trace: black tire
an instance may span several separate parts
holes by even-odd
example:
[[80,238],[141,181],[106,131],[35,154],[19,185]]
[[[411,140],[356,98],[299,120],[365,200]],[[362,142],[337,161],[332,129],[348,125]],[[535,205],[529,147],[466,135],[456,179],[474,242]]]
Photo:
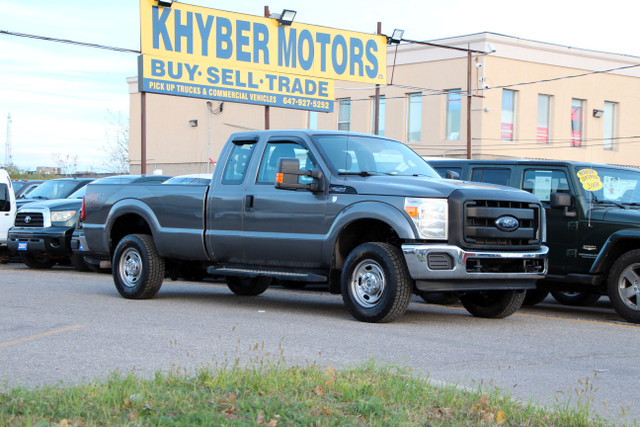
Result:
[[119,242],[113,255],[112,272],[116,288],[123,297],[130,299],[146,299],[151,298],[157,294],[163,282],[165,270],[164,258],[160,257],[156,249],[151,236],[142,234],[133,234],[126,236]]
[[91,271],[91,270],[84,257],[78,253],[73,253],[70,257],[70,261],[74,268],[79,271],[86,272]]
[[344,303],[349,312],[358,320],[365,322],[390,322],[403,315],[406,311],[412,295],[413,284],[400,249],[388,243],[375,242],[362,244],[354,249],[347,258],[341,276],[341,291]]
[[599,294],[587,292],[580,292],[558,291],[551,291],[551,294],[556,301],[562,304],[572,306],[590,306],[594,304],[599,299],[601,295]]
[[451,305],[456,303],[459,301],[459,297],[457,293],[453,292],[436,292],[422,291],[418,294],[425,302],[440,305]]
[[612,304],[617,313],[629,322],[636,323],[640,323],[640,249],[635,249],[625,253],[616,260],[613,265],[608,276],[607,287],[608,294]]
[[549,290],[537,289],[531,289],[527,290],[523,304],[525,306],[532,306],[537,304],[545,300],[549,293]]
[[244,296],[256,296],[261,294],[266,291],[273,281],[273,278],[261,276],[257,277],[249,278],[231,276],[226,278],[227,285],[234,294]]
[[48,269],[53,267],[57,262],[57,260],[45,257],[36,256],[32,254],[26,253],[20,253],[19,255],[23,263],[29,267],[33,269]]
[[460,296],[460,300],[462,304],[468,312],[475,316],[485,318],[503,318],[509,316],[517,311],[522,306],[526,293],[524,290],[496,290],[494,291],[486,291],[468,292]]

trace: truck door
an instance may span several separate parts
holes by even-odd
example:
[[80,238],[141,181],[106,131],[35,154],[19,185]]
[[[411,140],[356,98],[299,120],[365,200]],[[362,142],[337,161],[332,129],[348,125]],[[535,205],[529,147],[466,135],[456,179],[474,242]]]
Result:
[[[0,182],[0,245],[6,245],[7,241],[8,229],[13,226],[16,211],[15,196],[11,187],[10,189],[10,182],[8,178],[6,178],[6,182]],[[4,179],[0,175],[0,180]]]
[[[549,273],[553,274],[557,272],[568,273],[574,270],[577,262],[578,232],[579,217],[566,216],[563,209],[550,209],[550,193],[555,192],[572,194],[568,178],[565,170],[558,168],[536,167],[534,168],[527,168],[523,171],[521,188],[532,193],[539,198],[545,208],[547,220],[547,244],[549,248]],[[578,209],[572,209],[576,211],[580,214]]]
[[[301,169],[312,170],[317,169],[317,164],[312,155],[302,141],[278,138],[267,142],[255,178],[247,184],[244,198],[243,231],[242,235],[245,258],[247,263],[291,267],[312,268],[321,266],[321,252],[323,239],[328,230],[325,219],[326,191],[315,193],[305,190],[292,191],[274,188],[277,164],[280,158],[298,158]],[[311,183],[311,177],[301,176],[299,183]]]
[[[244,256],[242,248],[242,228],[244,195],[249,167],[258,139],[246,140],[233,141],[228,151],[222,153],[221,158],[226,158],[226,164],[217,166],[208,197],[206,241],[210,257],[218,262],[240,262]],[[222,168],[221,172],[218,167]]]

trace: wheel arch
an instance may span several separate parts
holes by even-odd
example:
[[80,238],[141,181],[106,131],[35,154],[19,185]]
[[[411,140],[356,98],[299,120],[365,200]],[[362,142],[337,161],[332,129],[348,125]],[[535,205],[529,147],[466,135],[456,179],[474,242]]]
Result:
[[603,246],[600,252],[594,261],[590,270],[590,274],[602,274],[606,275],[615,261],[623,254],[631,250],[640,248],[640,230],[632,229],[620,230],[611,234]]
[[[415,239],[415,232],[409,220],[396,208],[388,204],[382,203],[366,202],[353,205],[344,210],[336,219],[329,235],[328,244],[324,249],[331,252],[324,254],[325,259],[332,259],[331,269],[333,278],[343,267],[346,259],[352,250],[361,244],[369,242],[384,242],[399,247],[403,240]],[[330,292],[340,293],[340,283],[336,280],[330,280]]]
[[122,238],[130,234],[145,234],[155,236],[159,227],[159,225],[152,210],[147,205],[140,201],[136,200],[122,200],[114,205],[107,219],[106,226],[106,235],[108,239],[108,248],[112,254]]

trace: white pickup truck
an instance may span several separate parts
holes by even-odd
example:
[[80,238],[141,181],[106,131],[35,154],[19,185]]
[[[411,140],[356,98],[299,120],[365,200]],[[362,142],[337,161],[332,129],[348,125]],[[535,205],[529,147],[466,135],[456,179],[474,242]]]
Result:
[[8,229],[13,225],[16,213],[15,195],[12,188],[12,184],[9,176],[6,170],[0,168],[0,260],[6,260],[8,256],[7,240],[8,234]]

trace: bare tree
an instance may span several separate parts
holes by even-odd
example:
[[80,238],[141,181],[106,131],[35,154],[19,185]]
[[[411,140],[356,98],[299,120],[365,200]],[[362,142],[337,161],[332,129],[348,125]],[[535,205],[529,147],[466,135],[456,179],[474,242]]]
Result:
[[105,156],[101,165],[109,172],[117,174],[129,174],[129,160],[128,156],[129,142],[129,138],[128,117],[123,116],[121,112],[116,113],[109,111],[109,115],[106,130],[106,142],[104,146]]
[[55,163],[60,170],[60,173],[64,175],[73,175],[76,173],[78,165],[78,156],[76,155],[54,153],[51,155],[55,158]]

